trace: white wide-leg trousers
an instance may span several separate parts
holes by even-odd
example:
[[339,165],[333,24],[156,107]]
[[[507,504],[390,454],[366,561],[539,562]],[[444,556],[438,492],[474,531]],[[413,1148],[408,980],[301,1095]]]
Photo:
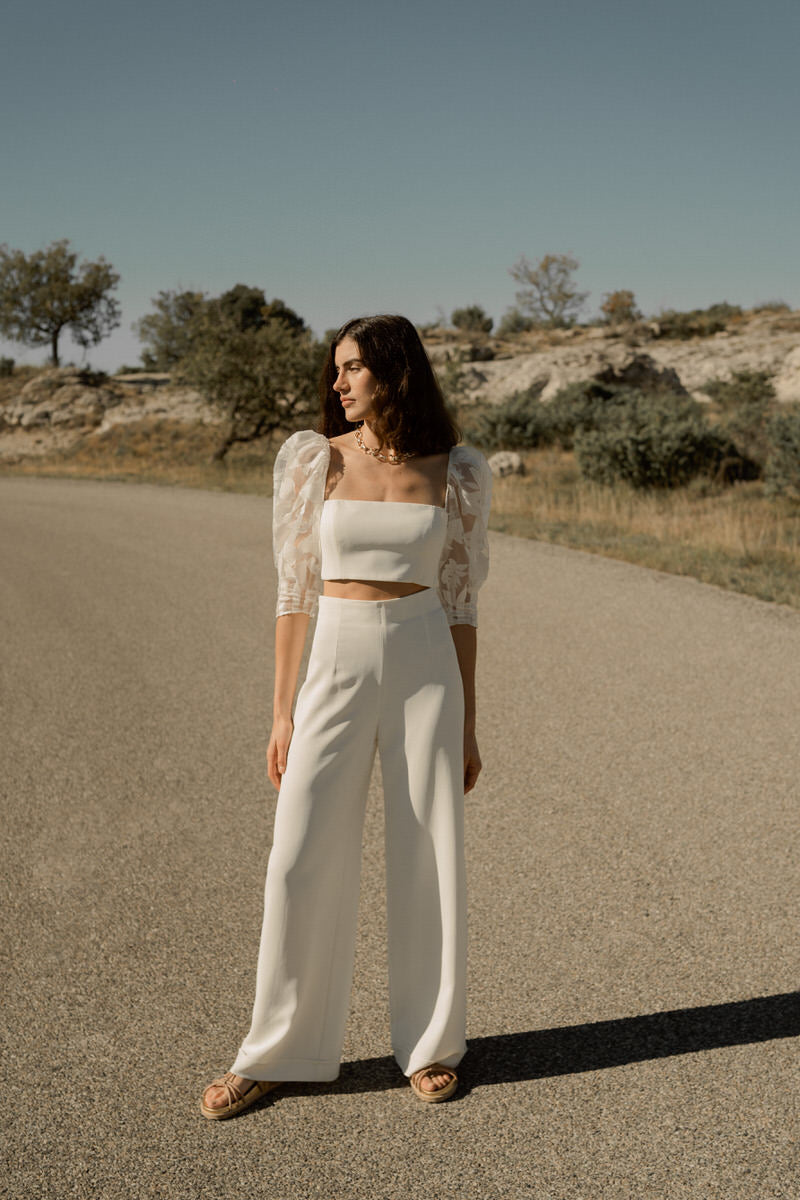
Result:
[[363,817],[375,750],[379,749],[384,790],[389,982],[392,1051],[405,1075],[436,1061],[455,1067],[465,1053],[467,930],[463,825],[463,687],[454,643],[436,590],[432,588],[380,602],[321,596],[306,677],[296,700],[293,735],[280,788],[267,876],[252,1025],[230,1070],[253,1080],[334,1080],[339,1071],[351,987],[357,919]]

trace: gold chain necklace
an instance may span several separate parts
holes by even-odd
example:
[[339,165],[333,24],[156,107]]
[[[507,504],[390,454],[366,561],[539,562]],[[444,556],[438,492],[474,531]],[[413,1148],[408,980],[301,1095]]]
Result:
[[363,440],[362,426],[357,427],[355,431],[355,436],[357,444],[364,452],[373,456],[383,462],[396,463],[400,463],[412,457],[416,456],[416,452],[401,452],[399,455],[391,450],[387,458],[379,449],[366,446]]

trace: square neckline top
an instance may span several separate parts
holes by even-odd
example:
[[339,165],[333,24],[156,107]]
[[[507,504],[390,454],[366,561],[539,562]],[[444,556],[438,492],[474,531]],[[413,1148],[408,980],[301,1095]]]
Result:
[[337,497],[323,498],[322,504],[336,503],[375,504],[386,504],[432,508],[438,511],[447,512],[447,504],[451,488],[450,477],[450,471],[452,459],[452,452],[455,447],[451,447],[448,455],[447,474],[445,496],[445,501],[443,505],[435,505],[424,502],[407,501],[375,500],[354,499],[343,497]]

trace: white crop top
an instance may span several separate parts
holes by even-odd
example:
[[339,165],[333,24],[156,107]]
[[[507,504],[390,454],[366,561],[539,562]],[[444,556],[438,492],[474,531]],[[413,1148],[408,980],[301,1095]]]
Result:
[[324,499],[330,456],[330,443],[324,435],[308,429],[292,434],[281,446],[274,464],[273,515],[273,556],[278,579],[277,616],[293,612],[315,614],[323,580],[335,578],[410,582],[436,588],[450,624],[477,624],[477,592],[489,573],[488,526],[493,475],[484,455],[472,447],[457,445],[450,449],[445,507],[407,502]]
[[332,498],[324,501],[320,521],[321,561],[321,579],[340,579],[406,581],[430,587],[438,583],[438,569],[446,534],[446,508],[412,502],[370,501]]

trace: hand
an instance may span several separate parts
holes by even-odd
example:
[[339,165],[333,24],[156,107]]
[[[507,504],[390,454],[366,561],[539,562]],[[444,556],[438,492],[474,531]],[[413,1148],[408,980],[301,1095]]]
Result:
[[481,761],[474,729],[465,726],[464,737],[464,793],[468,793],[474,786],[482,767]]
[[286,770],[286,763],[289,745],[293,734],[294,726],[291,717],[274,719],[266,755],[269,777],[276,789],[280,789],[281,779]]

